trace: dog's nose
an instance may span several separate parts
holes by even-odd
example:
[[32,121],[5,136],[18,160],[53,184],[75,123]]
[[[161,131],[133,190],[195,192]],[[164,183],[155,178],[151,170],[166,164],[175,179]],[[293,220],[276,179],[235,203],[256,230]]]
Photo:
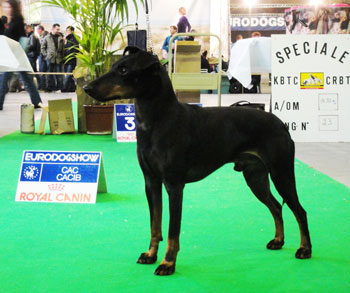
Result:
[[86,93],[90,95],[92,92],[93,88],[89,85],[85,85],[83,88],[83,89]]

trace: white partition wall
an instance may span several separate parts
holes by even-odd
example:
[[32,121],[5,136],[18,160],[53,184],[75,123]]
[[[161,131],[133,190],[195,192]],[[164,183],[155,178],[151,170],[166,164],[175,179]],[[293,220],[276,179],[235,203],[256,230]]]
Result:
[[[231,42],[230,37],[230,27],[229,23],[230,5],[229,0],[210,0],[210,33],[220,36],[223,45],[222,48],[222,55],[227,59],[229,55],[230,46]],[[216,38],[211,38],[210,43],[210,55],[218,56],[219,43]]]

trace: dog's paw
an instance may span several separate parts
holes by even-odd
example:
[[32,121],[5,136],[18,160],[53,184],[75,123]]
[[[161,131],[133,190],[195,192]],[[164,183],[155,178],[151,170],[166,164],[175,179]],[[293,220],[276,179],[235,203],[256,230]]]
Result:
[[267,249],[274,250],[278,250],[282,248],[284,244],[284,240],[280,241],[274,239],[272,240],[266,245]]
[[151,256],[150,256],[146,253],[142,253],[137,261],[137,263],[142,264],[154,264],[157,260],[157,255]]
[[160,264],[156,270],[155,270],[154,274],[160,276],[172,275],[175,271],[175,265],[170,265]]
[[301,259],[306,259],[311,258],[311,249],[309,248],[304,248],[302,247],[298,249],[295,255],[296,258]]

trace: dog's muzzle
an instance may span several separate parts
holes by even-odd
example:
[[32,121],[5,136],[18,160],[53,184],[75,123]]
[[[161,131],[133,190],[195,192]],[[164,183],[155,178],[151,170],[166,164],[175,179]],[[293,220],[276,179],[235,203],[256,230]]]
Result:
[[85,85],[83,88],[83,89],[88,95],[92,96],[93,94],[93,88],[88,84],[89,85]]
[[93,85],[87,84],[89,85],[84,86],[83,89],[89,96],[98,101],[102,102],[106,102],[112,100],[122,99],[122,95],[117,92],[112,92],[98,93]]

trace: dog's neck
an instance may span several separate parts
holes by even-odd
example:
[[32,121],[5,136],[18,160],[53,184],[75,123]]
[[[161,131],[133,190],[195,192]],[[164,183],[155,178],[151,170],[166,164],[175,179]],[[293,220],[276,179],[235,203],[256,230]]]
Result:
[[153,80],[152,89],[151,91],[143,93],[141,97],[136,97],[135,102],[135,108],[138,130],[147,131],[152,130],[155,123],[161,123],[162,119],[170,119],[175,114],[176,110],[176,105],[180,103],[178,102],[175,94],[170,80],[166,72],[161,72],[158,77],[155,83]]

